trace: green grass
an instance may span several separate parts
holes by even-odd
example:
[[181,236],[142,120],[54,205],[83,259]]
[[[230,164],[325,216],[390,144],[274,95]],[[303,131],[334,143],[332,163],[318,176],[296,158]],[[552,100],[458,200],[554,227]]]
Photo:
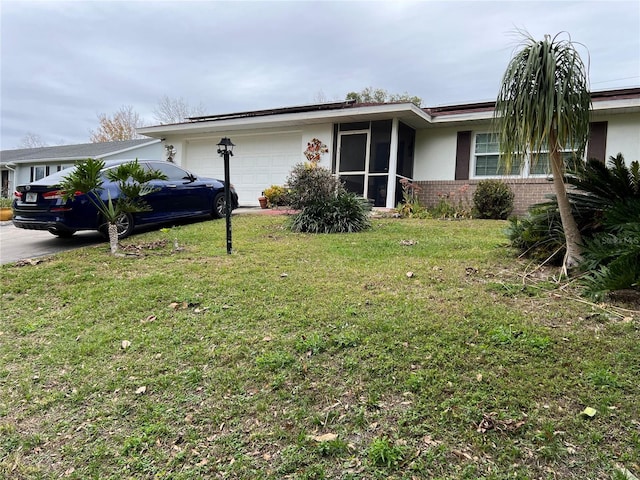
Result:
[[[2,322],[0,326],[0,478],[304,479],[494,479],[621,478],[617,465],[640,474],[640,335],[637,312],[624,312],[623,318],[554,290],[552,281],[523,285],[521,274],[525,269],[506,246],[503,222],[375,219],[371,231],[345,235],[305,235],[286,232],[283,217],[242,215],[233,218],[233,255],[226,255],[224,222],[205,222],[141,234],[126,240],[124,251],[139,253],[123,258],[111,257],[105,244],[54,256],[36,265],[2,267]],[[598,410],[593,419],[580,415],[586,406]]]

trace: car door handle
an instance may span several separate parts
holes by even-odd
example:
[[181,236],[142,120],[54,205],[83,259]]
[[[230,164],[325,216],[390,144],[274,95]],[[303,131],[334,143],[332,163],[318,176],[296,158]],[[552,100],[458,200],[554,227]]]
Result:
[[167,184],[166,187],[169,188],[175,188],[178,186],[175,184]]

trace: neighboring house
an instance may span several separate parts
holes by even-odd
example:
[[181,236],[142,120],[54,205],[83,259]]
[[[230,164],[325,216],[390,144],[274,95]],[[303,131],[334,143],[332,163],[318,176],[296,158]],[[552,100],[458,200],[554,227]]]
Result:
[[160,140],[146,138],[137,140],[106,142],[11,150],[4,150],[0,152],[0,172],[2,183],[1,197],[8,197],[12,196],[16,185],[27,183],[39,179],[73,165],[76,161],[91,158],[106,160],[125,159],[154,159],[161,160],[165,158],[165,153]]
[[[524,213],[528,205],[542,200],[553,189],[549,179],[548,159],[543,158],[535,166],[526,161],[503,177],[498,160],[498,144],[491,134],[494,102],[421,108],[409,103],[361,104],[345,101],[339,102],[191,118],[182,123],[141,128],[138,133],[166,141],[164,146],[175,152],[174,161],[183,167],[207,176],[222,178],[224,173],[223,161],[218,154],[216,145],[222,137],[229,137],[235,145],[230,164],[230,178],[238,193],[241,206],[257,205],[262,191],[273,184],[283,185],[293,165],[305,160],[304,153],[308,143],[315,137],[328,147],[328,153],[323,155],[320,163],[339,175],[348,189],[372,199],[376,206],[394,208],[403,196],[399,181],[406,178],[421,185],[420,199],[427,205],[433,205],[444,195],[457,202],[465,190],[468,201],[479,180],[500,177],[510,184],[516,195],[516,214]],[[592,92],[592,119],[587,156],[604,161],[622,151],[627,161],[640,159],[640,88]]]

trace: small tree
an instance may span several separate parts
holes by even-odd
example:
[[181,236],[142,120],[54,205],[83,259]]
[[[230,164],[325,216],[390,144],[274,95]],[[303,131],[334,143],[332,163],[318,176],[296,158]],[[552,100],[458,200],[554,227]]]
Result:
[[183,122],[186,118],[205,115],[204,114],[205,109],[203,104],[201,103],[194,107],[181,97],[179,98],[171,98],[165,95],[159,101],[157,106],[154,110],[154,117],[160,124],[170,124]]
[[500,153],[508,172],[513,159],[519,159],[523,155],[530,154],[532,161],[536,162],[543,152],[548,151],[553,178],[553,183],[566,242],[566,252],[563,268],[565,272],[577,266],[581,260],[581,236],[571,209],[564,182],[565,169],[561,152],[568,146],[581,157],[585,149],[588,136],[591,99],[588,89],[588,78],[586,69],[571,39],[564,40],[546,35],[543,41],[537,41],[526,34],[522,48],[511,60],[504,75],[496,103],[495,111],[500,141]]
[[26,149],[33,148],[48,147],[47,143],[44,141],[40,135],[31,132],[27,132],[24,137],[23,136],[17,148]]
[[409,102],[414,104],[420,108],[422,101],[421,97],[410,95],[406,92],[402,94],[389,94],[385,89],[375,89],[371,87],[368,87],[359,92],[349,92],[346,96],[346,100],[354,100],[358,103],[375,103],[398,102]]
[[98,114],[99,128],[95,131],[91,131],[90,141],[93,143],[130,140],[143,137],[138,135],[136,129],[143,125],[138,114],[134,111],[132,106],[127,105],[122,107],[110,117],[103,113]]
[[111,253],[115,255],[117,253],[119,234],[119,224],[125,222],[128,227],[123,233],[127,233],[130,228],[132,213],[151,210],[149,206],[143,199],[144,196],[154,191],[149,182],[156,179],[166,179],[166,175],[159,171],[145,169],[136,161],[121,164],[114,168],[106,170],[104,177],[112,182],[116,182],[120,191],[118,199],[114,201],[111,196],[111,192],[107,189],[107,199],[103,199],[103,170],[105,166],[104,161],[90,158],[76,163],[72,172],[63,178],[61,185],[65,200],[72,198],[80,192],[86,194],[88,199],[98,210],[102,218],[106,221]]

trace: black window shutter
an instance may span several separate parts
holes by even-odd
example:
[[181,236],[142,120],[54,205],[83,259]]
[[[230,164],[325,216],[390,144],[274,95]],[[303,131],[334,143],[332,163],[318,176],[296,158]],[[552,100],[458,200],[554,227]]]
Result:
[[587,159],[596,159],[605,164],[607,131],[607,121],[603,122],[594,122],[590,123],[589,135],[587,151]]
[[455,180],[468,180],[469,178],[472,131],[461,131],[457,134],[456,157]]

